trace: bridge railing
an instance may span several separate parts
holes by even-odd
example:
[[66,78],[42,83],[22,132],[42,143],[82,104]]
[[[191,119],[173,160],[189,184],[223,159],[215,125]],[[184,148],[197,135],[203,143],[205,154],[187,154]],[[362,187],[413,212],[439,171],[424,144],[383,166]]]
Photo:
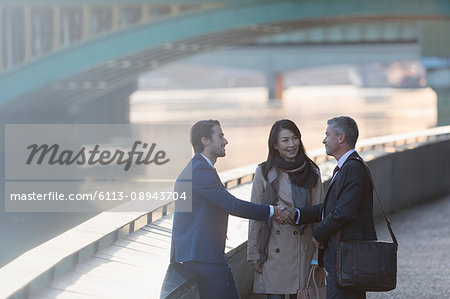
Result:
[[[30,250],[0,269],[0,280],[1,284],[0,293],[0,298],[26,298],[37,290],[50,283],[53,279],[79,263],[86,260],[94,255],[101,249],[110,246],[119,239],[166,215],[173,213],[175,203],[171,202],[160,206],[156,209],[147,213],[137,212],[105,212],[45,243]],[[411,133],[379,137],[363,140],[356,145],[359,152],[375,150],[389,152],[399,151],[431,141],[450,140],[450,125]],[[226,187],[230,188],[252,181],[257,164],[247,166],[223,172],[219,174]],[[329,160],[323,149],[308,152],[309,156],[318,163]],[[329,171],[324,171],[326,177]]]
[[5,54],[0,56],[0,72],[15,68],[34,59],[70,46],[96,38],[100,36],[143,24],[177,16],[195,11],[205,10],[224,5],[224,3],[179,3],[167,1],[169,3],[147,3],[136,1],[127,4],[119,1],[113,1],[109,3],[102,1],[87,3],[89,1],[72,1],[72,3],[58,3],[50,4],[46,1],[39,3],[32,1],[8,1],[0,5],[0,21],[3,20],[3,25],[0,31],[0,37],[5,37],[0,39],[0,52]]

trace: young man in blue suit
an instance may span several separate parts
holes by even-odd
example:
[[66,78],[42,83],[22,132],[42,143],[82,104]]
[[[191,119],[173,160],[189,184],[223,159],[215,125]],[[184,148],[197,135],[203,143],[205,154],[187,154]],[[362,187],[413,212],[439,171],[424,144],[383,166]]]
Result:
[[[225,147],[228,143],[217,120],[204,120],[196,123],[191,129],[191,141],[195,154],[186,167],[179,176],[175,185],[175,192],[188,192],[192,197],[192,212],[175,212],[173,223],[171,254],[171,262],[182,262],[185,268],[198,272],[200,297],[204,299],[231,298],[239,298],[235,282],[229,266],[227,257],[224,252],[229,214],[245,218],[266,221],[273,216],[286,219],[288,223],[293,216],[292,212],[280,206],[259,205],[240,200],[230,194],[221,182],[214,167],[217,158],[226,156]],[[192,193],[185,187],[192,184]]]
[[377,240],[373,219],[373,191],[370,179],[363,164],[349,158],[361,158],[354,149],[359,134],[356,122],[351,117],[341,116],[328,120],[325,139],[323,141],[327,154],[334,157],[338,163],[333,174],[332,180],[324,200],[323,204],[302,208],[296,214],[297,224],[319,222],[313,230],[313,242],[319,249],[319,264],[325,267],[328,273],[327,280],[327,298],[340,299],[354,299],[367,298],[364,291],[345,289],[339,288],[336,282],[336,258],[337,232],[341,231],[340,240]]

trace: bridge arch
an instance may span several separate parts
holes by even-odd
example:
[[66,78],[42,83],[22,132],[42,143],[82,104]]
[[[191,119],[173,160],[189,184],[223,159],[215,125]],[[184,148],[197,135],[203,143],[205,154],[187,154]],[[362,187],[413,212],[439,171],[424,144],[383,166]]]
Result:
[[[75,100],[83,98],[94,98],[100,94],[119,88],[134,79],[141,73],[165,63],[224,45],[235,44],[256,37],[303,28],[327,24],[348,23],[356,23],[370,21],[422,20],[445,19],[450,18],[450,3],[444,0],[400,1],[381,0],[374,2],[362,2],[357,0],[337,1],[332,0],[282,1],[265,1],[259,1],[232,5],[189,15],[184,15],[154,23],[150,23],[98,38],[57,52],[6,72],[0,75],[0,104],[6,103],[39,89],[65,90],[65,81],[68,85],[72,79],[80,80],[84,77],[89,77],[91,85],[99,88],[86,88],[82,93],[78,92]],[[49,86],[51,82],[62,82],[63,83]]]

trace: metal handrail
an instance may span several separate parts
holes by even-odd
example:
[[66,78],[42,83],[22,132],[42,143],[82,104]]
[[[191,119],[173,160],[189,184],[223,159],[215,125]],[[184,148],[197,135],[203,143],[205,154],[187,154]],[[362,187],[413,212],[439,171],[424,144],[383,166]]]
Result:
[[[410,133],[398,134],[376,137],[363,140],[357,143],[356,150],[360,152],[379,149],[380,150],[385,151],[387,147],[394,152],[402,150],[413,145],[418,145],[433,139],[437,141],[450,138],[450,126],[442,126]],[[228,171],[223,172],[219,175],[224,183],[225,187],[230,188],[235,187],[253,180],[255,170],[258,164],[252,164],[246,166]],[[327,155],[324,149],[317,149],[307,152],[308,156],[316,163],[329,160],[332,158]],[[237,177],[236,173],[241,173]]]

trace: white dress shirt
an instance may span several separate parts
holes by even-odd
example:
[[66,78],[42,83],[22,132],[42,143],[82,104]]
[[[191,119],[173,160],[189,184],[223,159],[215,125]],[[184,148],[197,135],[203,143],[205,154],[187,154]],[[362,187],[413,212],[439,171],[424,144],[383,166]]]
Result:
[[355,149],[351,149],[345,153],[338,161],[337,165],[339,168],[339,169],[334,175],[331,181],[332,182],[337,174],[340,170],[347,159],[354,151],[355,153]]
[[[345,153],[338,161],[337,165],[339,168],[339,169],[334,175],[332,178],[331,182],[333,182],[334,179],[337,174],[340,170],[347,159],[354,151],[355,153],[355,149],[351,149]],[[297,214],[296,224],[298,224],[300,219],[300,210],[296,208]],[[324,218],[324,209],[322,212],[322,221]]]

